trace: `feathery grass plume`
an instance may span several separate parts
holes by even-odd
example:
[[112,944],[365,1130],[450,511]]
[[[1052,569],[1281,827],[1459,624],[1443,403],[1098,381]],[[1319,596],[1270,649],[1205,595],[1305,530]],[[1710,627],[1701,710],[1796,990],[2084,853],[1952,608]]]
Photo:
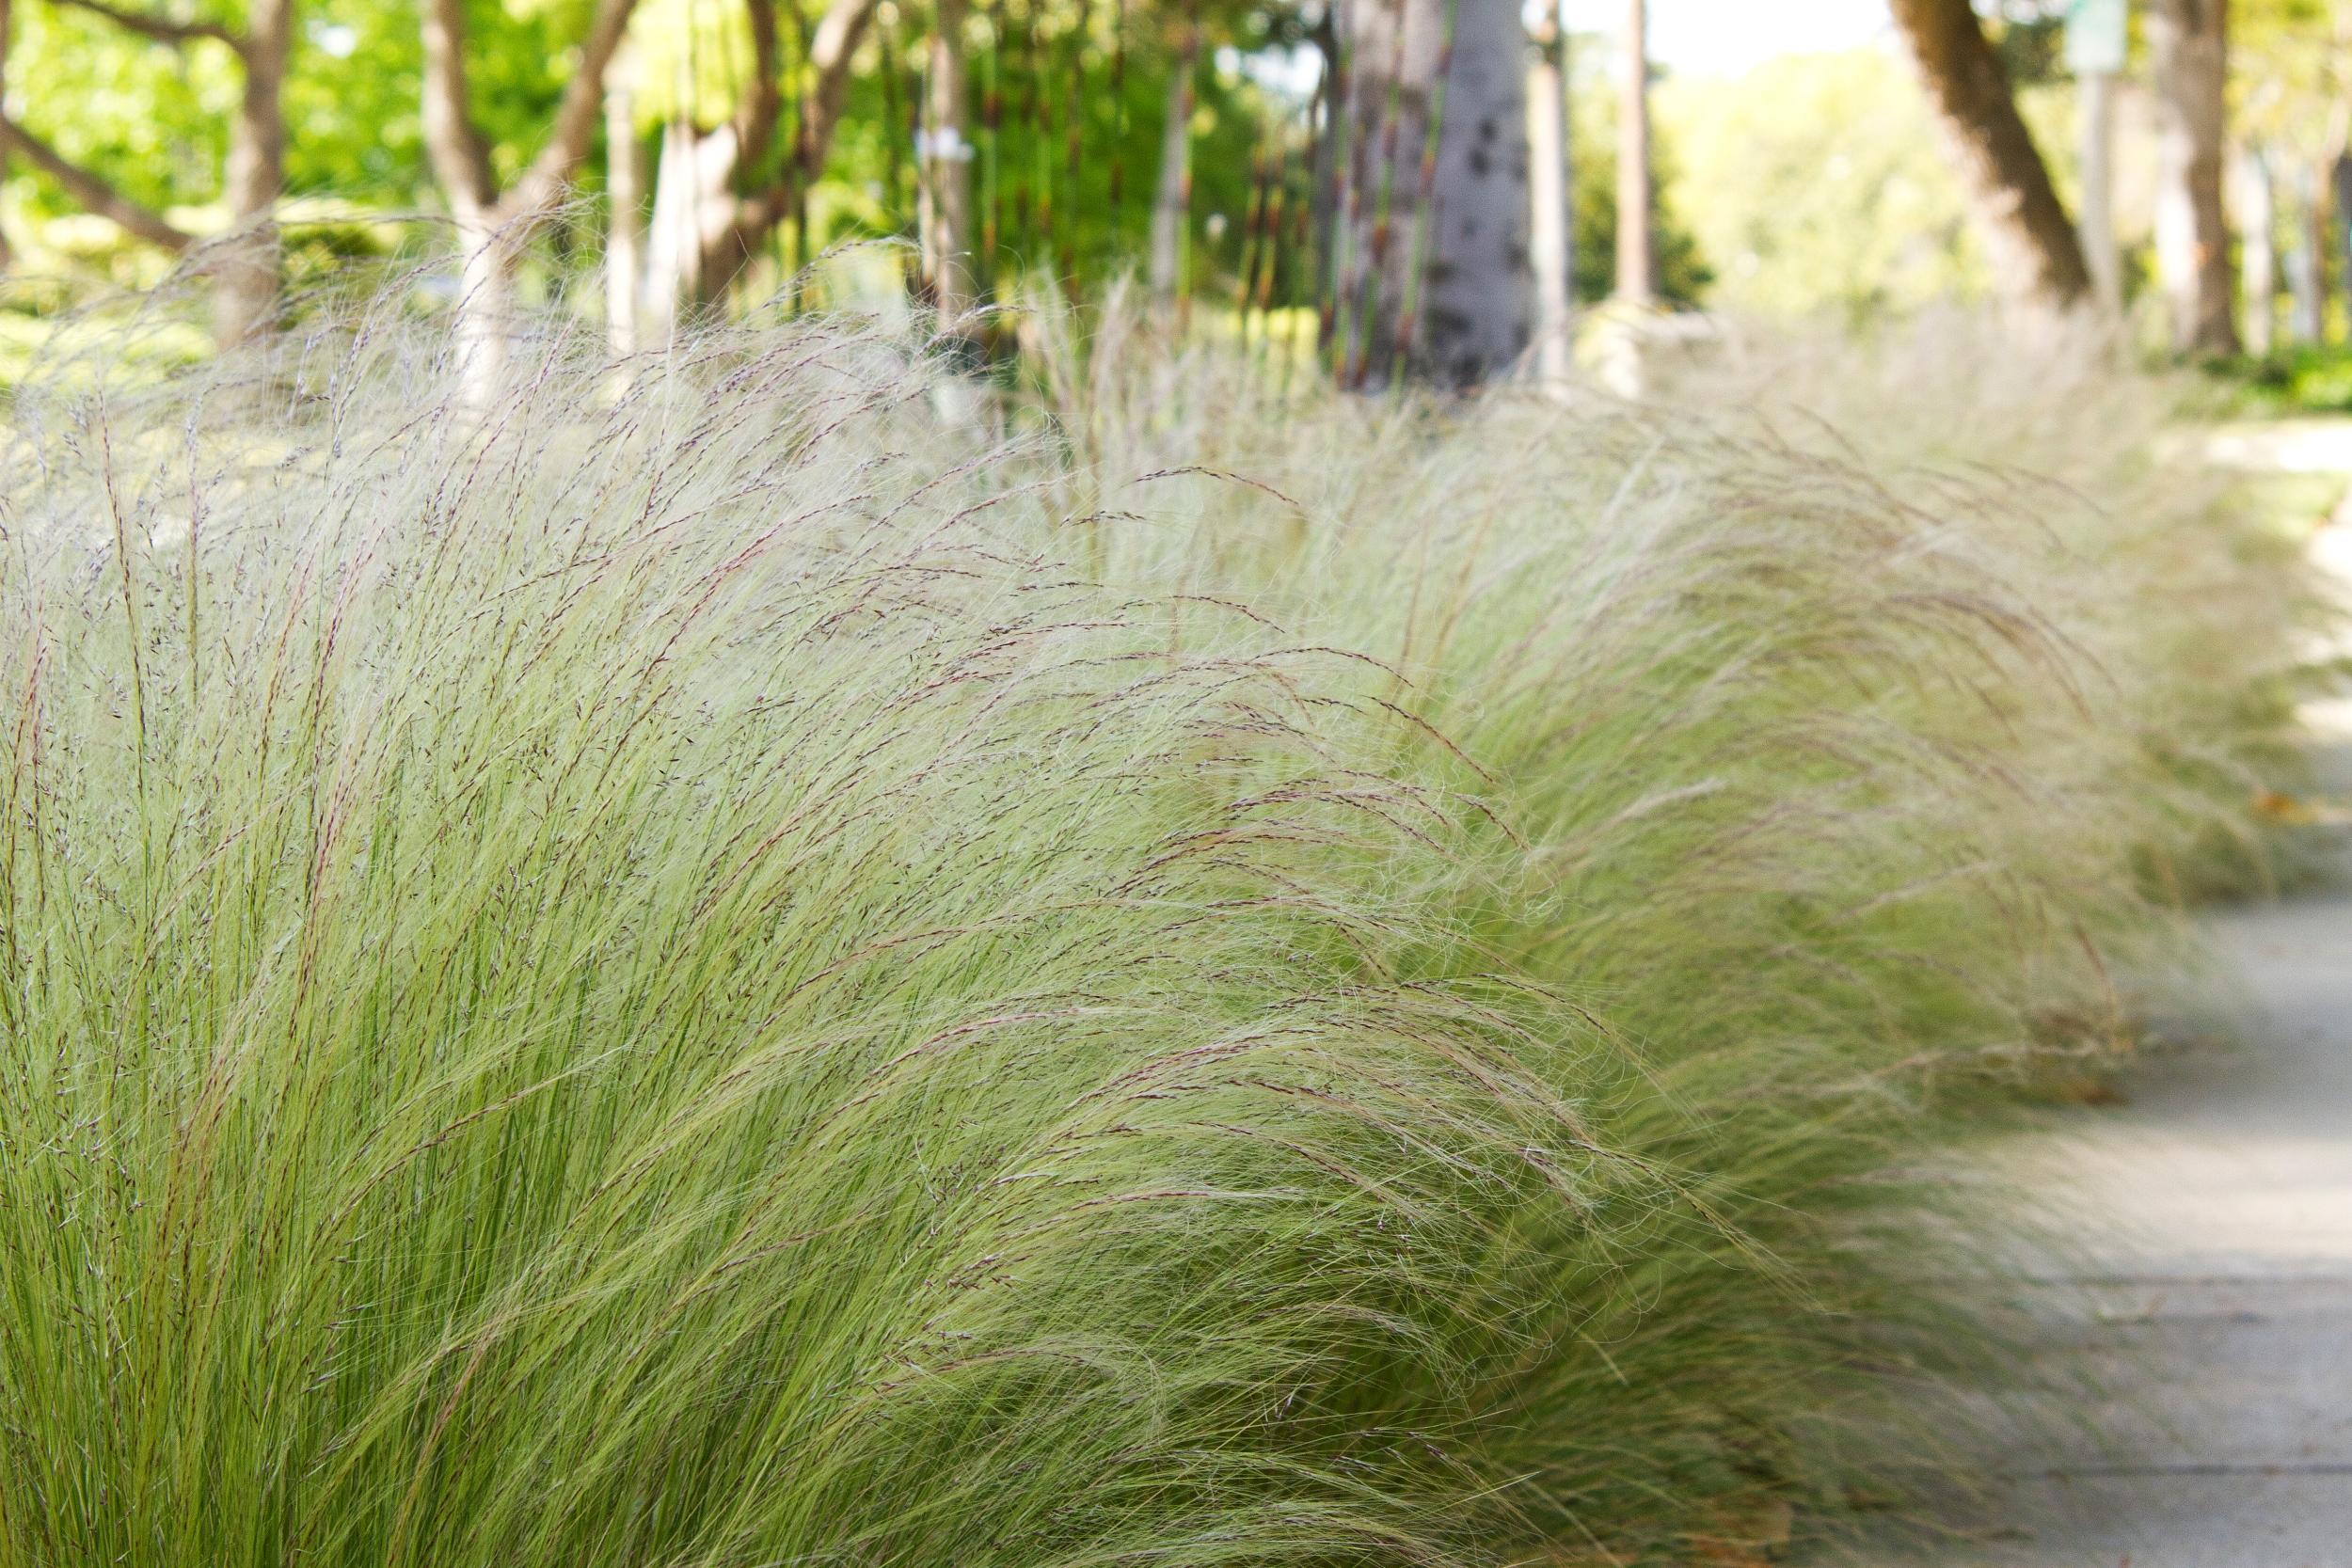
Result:
[[[1993,1373],[2003,1356],[1982,1296],[1952,1286],[1983,1221],[1949,1184],[1949,1152],[1997,1107],[1985,1089],[2068,1063],[2114,1061],[2134,1030],[2133,979],[2181,952],[2177,886],[2146,868],[2183,863],[2218,825],[2249,843],[2244,761],[2277,744],[2289,715],[2273,698],[2293,660],[2294,571],[2201,481],[2152,470],[2150,396],[2092,370],[2083,345],[2056,344],[2037,368],[1979,353],[1908,384],[1893,372],[1848,388],[1836,420],[1792,436],[1789,403],[1745,408],[1719,388],[1653,408],[1498,395],[1455,408],[1327,400],[1276,420],[1264,380],[1204,349],[1154,362],[1114,332],[1066,356],[1058,420],[1093,469],[1106,515],[1138,515],[1104,546],[1112,576],[1245,599],[1300,635],[1365,652],[1361,693],[1426,721],[1400,767],[1489,800],[1499,824],[1417,896],[1474,937],[1421,974],[1472,951],[1585,999],[1636,1052],[1641,1069],[1586,1098],[1602,1143],[1689,1175],[1692,1210],[1658,1212],[1638,1266],[1595,1275],[1581,1236],[1525,1225],[1507,1232],[1513,1290],[1552,1259],[1577,1319],[1546,1343],[1488,1346],[1477,1463],[1518,1486],[1514,1528],[1625,1557],[1671,1540],[1764,1542],[1802,1508],[1832,1529],[1851,1500],[1899,1497],[1902,1465],[1932,1459],[1948,1403],[1928,1404],[1933,1383]],[[2038,374],[2066,390],[2071,430],[2026,439],[2007,382]],[[1867,368],[1867,351],[1812,350],[1821,380]],[[1756,348],[1741,386],[1771,387],[1770,353]],[[2065,450],[2055,483],[2014,469]],[[1889,1437],[1903,1406],[1934,1413]]]
[[[1393,717],[1348,691],[1347,661],[1196,599],[1104,594],[1055,562],[1032,452],[988,447],[928,413],[926,368],[850,331],[707,339],[640,365],[617,394],[591,340],[539,341],[501,402],[467,411],[433,341],[389,311],[157,390],[20,395],[6,431],[4,983],[0,983],[0,1562],[13,1568],[326,1561],[460,1565],[1451,1561],[1476,1373],[1455,1347],[1536,1334],[1577,1309],[1484,1275],[1507,1225],[1632,1236],[1671,1196],[1582,1130],[1573,1064],[1607,1052],[1572,1009],[1457,960],[1411,898],[1468,840],[1458,802],[1391,769]],[[1376,1418],[1409,1384],[1415,1427]]]
[[2143,800],[2170,819],[2139,847],[2151,894],[2164,903],[2274,892],[2280,878],[2310,876],[2309,849],[2247,802],[2312,783],[2295,736],[2294,705],[2337,673],[2303,665],[2338,613],[2304,565],[2309,519],[2257,480],[2203,464],[2186,436],[2204,416],[2205,388],[2188,376],[2117,375],[2102,330],[2089,320],[2051,326],[2036,353],[1958,311],[1929,314],[1901,335],[1836,347],[1739,323],[1726,342],[1666,372],[1674,400],[1761,418],[1782,439],[1816,453],[1864,463],[1915,505],[1947,509],[1954,493],[1992,497],[1998,511],[2032,520],[2031,530],[2008,530],[2010,546],[2041,601],[2098,667],[2091,693],[2104,729],[2130,739],[2169,781]]
[[[2004,429],[1956,373],[1842,444],[1773,414],[1494,399],[1460,409],[1279,394],[1264,368],[1207,347],[1155,350],[1110,306],[1084,356],[1041,305],[1039,385],[1004,406],[1007,439],[933,411],[930,371],[874,335],[829,326],[688,340],[618,376],[551,326],[501,404],[461,412],[432,337],[387,308],[162,389],[24,393],[8,424],[0,654],[15,706],[0,878],[8,911],[0,1116],[0,1566],[341,1560],[419,1563],[1460,1562],[1730,1550],[1836,1518],[1932,1443],[1882,1418],[2001,1347],[1948,1277],[1974,1218],[1934,1178],[1996,1083],[2057,1053],[2107,1054],[2129,1027],[2129,965],[2174,941],[2142,868],[2230,814],[2215,780],[2155,752],[2165,725],[2217,759],[2252,756],[2276,708],[2243,701],[2285,657],[2287,576],[2153,481],[2128,396],[2087,376],[2075,396],[2122,421],[2104,461],[2060,477],[2136,499],[2106,514],[1918,446],[1905,430]],[[2139,625],[2185,562],[2214,590]]]

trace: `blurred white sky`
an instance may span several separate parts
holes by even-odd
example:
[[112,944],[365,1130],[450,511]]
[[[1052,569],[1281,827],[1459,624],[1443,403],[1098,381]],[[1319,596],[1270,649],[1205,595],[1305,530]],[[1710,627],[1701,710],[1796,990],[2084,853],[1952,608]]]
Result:
[[[1865,44],[1887,33],[1891,25],[1885,0],[1648,0],[1651,55],[1677,74],[1734,74],[1779,54],[1839,50]],[[1565,18],[1572,31],[1614,34],[1621,25],[1626,8],[1622,0],[1563,0]]]

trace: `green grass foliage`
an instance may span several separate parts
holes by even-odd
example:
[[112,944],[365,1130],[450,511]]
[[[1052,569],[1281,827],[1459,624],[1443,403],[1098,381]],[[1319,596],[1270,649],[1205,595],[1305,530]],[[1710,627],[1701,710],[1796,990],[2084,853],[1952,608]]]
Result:
[[[2121,510],[1775,414],[1770,388],[1646,411],[1503,392],[1464,410],[1293,396],[1232,353],[1167,356],[1108,320],[1086,353],[1046,341],[1038,395],[977,401],[889,341],[833,326],[699,340],[617,373],[562,336],[524,349],[500,401],[465,406],[431,338],[369,315],[158,388],[20,392],[5,431],[0,864],[0,1565],[539,1565],[1625,1561],[1833,1527],[1900,1457],[1876,1419],[1969,1361],[1968,1303],[1922,1279],[1962,1244],[1931,1170],[1994,1081],[2121,1037],[2129,969],[2169,941],[2158,867],[2234,823],[2289,653],[2291,578],[2191,483],[2152,477],[2129,392],[2079,370],[2071,394],[2119,430],[2084,484],[2131,482]],[[1898,408],[1998,406],[1951,358]],[[2203,588],[2150,610],[2185,562]]]

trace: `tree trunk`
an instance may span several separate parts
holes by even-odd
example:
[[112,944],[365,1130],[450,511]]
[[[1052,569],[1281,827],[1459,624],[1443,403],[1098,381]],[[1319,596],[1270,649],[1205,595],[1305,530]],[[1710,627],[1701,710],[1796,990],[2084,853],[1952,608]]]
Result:
[[1327,345],[1332,327],[1331,307],[1337,284],[1337,223],[1342,198],[1344,108],[1350,93],[1346,59],[1331,5],[1325,5],[1312,37],[1325,60],[1313,111],[1320,117],[1314,127],[1309,175],[1311,188],[1307,211],[1311,232],[1311,271],[1314,306],[1319,316],[1318,341]]
[[1645,0],[1628,0],[1622,44],[1624,76],[1621,81],[1616,150],[1615,295],[1621,302],[1646,308],[1655,302],[1657,283],[1654,234],[1655,190],[1651,166],[1648,91],[1649,66],[1646,49],[1646,8]]
[[[772,0],[746,0],[755,55],[749,93],[735,121],[707,135],[697,135],[690,124],[666,131],[658,170],[640,325],[642,337],[667,336],[683,304],[707,304],[723,297],[786,215],[804,213],[804,194],[823,171],[846,103],[850,66],[879,0],[834,0],[804,45],[803,62],[812,77],[798,96],[792,143],[781,161],[773,157],[774,139],[782,126],[782,99],[777,87],[776,26]],[[739,196],[740,169],[772,166],[776,171],[764,188]]]
[[2092,288],[2079,241],[2055,193],[2045,167],[2017,110],[2004,69],[1983,33],[1969,0],[1892,0],[1892,10],[1920,75],[1947,161],[1952,165],[1984,245],[2000,295],[2013,307],[2034,309],[2068,309],[2083,302]]
[[2245,309],[2245,336],[2248,352],[2265,356],[2273,350],[2277,261],[2274,247],[2275,221],[2272,179],[2267,156],[2261,148],[2249,150],[2240,163],[2240,208]]
[[926,158],[923,172],[930,219],[921,235],[923,270],[930,286],[939,333],[968,332],[976,297],[972,250],[971,144],[968,138],[968,95],[964,49],[965,0],[936,0],[935,24],[930,43],[928,75]]
[[1348,386],[1383,388],[1398,368],[1453,388],[1472,387],[1514,364],[1528,348],[1533,332],[1534,283],[1529,256],[1530,208],[1526,39],[1517,0],[1350,0],[1343,12],[1351,60],[1349,185],[1339,245],[1346,259],[1338,306],[1337,362]]
[[549,135],[537,156],[502,193],[491,169],[487,144],[469,117],[466,71],[464,0],[427,0],[422,16],[421,133],[428,157],[451,207],[462,270],[453,341],[462,397],[476,407],[488,404],[503,379],[512,323],[514,268],[535,224],[545,217],[587,155],[604,90],[605,71],[623,40],[634,0],[598,0],[573,76],[564,86]]
[[[0,0],[0,103],[4,103],[6,95],[6,67],[11,35],[11,0]],[[4,127],[0,127],[0,188],[4,188],[8,175],[9,139]],[[13,254],[4,230],[0,230],[0,275],[4,275],[13,266]]]
[[[2336,271],[2330,261],[2341,261],[2344,263],[2342,275],[2352,292],[2352,159],[2339,148],[2328,167],[2328,179],[2321,182],[2323,191],[2331,183],[2333,194],[2332,220],[2328,197],[2324,194],[2314,202],[2312,217],[2316,258],[2314,272],[2316,303],[2314,319],[2319,325],[2313,341],[2324,339],[2332,277]],[[2330,259],[2331,241],[2340,234],[2346,248],[2341,256]]]
[[2297,344],[2317,343],[2324,319],[2320,284],[2321,248],[2326,242],[2325,207],[2319,197],[2319,181],[2308,162],[2296,165],[2293,182],[2294,220],[2291,244],[2284,261],[2289,291],[2288,341]]
[[246,81],[226,159],[224,190],[233,227],[231,234],[214,248],[214,327],[216,343],[224,352],[241,344],[271,324],[278,282],[278,238],[277,227],[265,217],[282,192],[286,136],[280,100],[293,38],[294,0],[249,0],[247,23],[240,48]]
[[1542,0],[1540,21],[1534,39],[1536,54],[1528,77],[1528,133],[1531,198],[1531,261],[1534,277],[1536,372],[1540,381],[1552,386],[1567,379],[1571,356],[1572,212],[1565,103],[1565,55],[1567,44],[1560,15],[1560,0]]
[[1182,42],[1170,76],[1159,170],[1150,232],[1147,278],[1152,298],[1164,307],[1173,303],[1182,284],[1191,201],[1190,125],[1194,109],[1194,77],[1201,40],[1197,1],[1188,8]]
[[605,103],[609,210],[608,238],[604,261],[609,349],[615,358],[629,356],[637,347],[638,293],[641,283],[644,178],[642,149],[635,127],[633,91],[636,80],[634,55],[625,49],[607,74]]
[[2120,316],[2122,307],[2121,254],[2114,236],[2115,76],[2097,71],[2081,77],[2082,199],[2078,222],[2080,243],[2098,305],[2111,317]]
[[514,272],[521,251],[519,227],[498,223],[494,209],[476,209],[470,216],[460,216],[455,223],[460,259],[459,288],[453,325],[453,345],[461,397],[469,406],[487,406],[505,379],[514,322]]
[[742,214],[732,186],[741,155],[737,128],[731,122],[703,135],[690,122],[679,119],[664,127],[647,248],[644,325],[647,341],[669,339],[683,314],[721,297],[740,264],[730,251]]
[[2175,347],[2186,354],[2229,355],[2237,352],[2228,235],[2222,201],[2222,171],[2227,77],[2226,0],[2153,0],[2145,19],[2155,88],[2158,168],[2155,235],[2159,279],[2170,311]]

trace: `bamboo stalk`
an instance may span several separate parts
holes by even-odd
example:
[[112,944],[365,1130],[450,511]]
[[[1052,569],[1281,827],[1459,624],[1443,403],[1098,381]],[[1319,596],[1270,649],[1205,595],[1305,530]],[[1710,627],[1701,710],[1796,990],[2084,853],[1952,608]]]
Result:
[[808,231],[808,177],[803,172],[811,135],[809,95],[813,87],[811,29],[806,12],[797,1],[788,7],[794,22],[793,95],[790,111],[794,141],[788,156],[791,183],[793,235],[788,299],[790,311],[797,315],[807,308],[807,277],[813,249]]
[[[1022,123],[1025,142],[1034,141],[1038,118],[1038,99],[1035,66],[1037,15],[1032,9],[1024,22],[1022,55],[1022,75],[1025,86]],[[1031,250],[1034,211],[1033,159],[1024,158],[1015,200],[1016,227],[1020,235],[1021,255],[1025,269]]]
[[983,166],[983,230],[978,256],[982,296],[993,303],[997,295],[997,264],[1002,235],[1003,203],[1001,158],[1002,126],[1001,59],[1005,16],[1004,0],[991,0],[985,11],[990,23],[990,45],[985,64],[982,102]]
[[1392,384],[1402,387],[1416,332],[1431,229],[1430,219],[1436,197],[1436,179],[1458,19],[1459,0],[1447,0],[1440,47],[1436,65],[1421,166],[1391,374]]
[[1271,309],[1274,287],[1282,258],[1282,232],[1289,180],[1287,138],[1277,142],[1273,176],[1269,196],[1270,206],[1261,221],[1264,236],[1255,302],[1261,317],[1262,333]]
[[1070,93],[1066,113],[1067,175],[1066,190],[1071,221],[1065,226],[1060,256],[1060,272],[1072,304],[1076,304],[1081,296],[1077,251],[1077,216],[1084,209],[1080,183],[1082,171],[1085,26],[1086,8],[1082,4],[1079,24],[1072,35]]
[[[1191,136],[1188,129],[1184,138],[1184,168],[1180,190],[1178,237],[1179,269],[1178,298],[1178,329],[1180,338],[1188,336],[1195,279],[1195,257],[1192,235],[1195,186]],[[1196,49],[1187,52],[1187,60],[1197,62],[1197,43],[1200,30],[1197,17],[1192,27]],[[1193,95],[1187,90],[1186,103],[1190,103]]]
[[1113,51],[1110,87],[1114,109],[1113,150],[1109,169],[1108,211],[1111,233],[1115,249],[1121,230],[1124,175],[1124,150],[1129,129],[1125,84],[1126,63],[1126,0],[1114,0]]
[[1255,292],[1268,183],[1265,127],[1262,122],[1258,142],[1253,148],[1251,165],[1251,185],[1245,212],[1235,300],[1240,348],[1246,353],[1248,346],[1248,312]]
[[896,60],[897,21],[895,7],[892,10],[880,32],[879,45],[885,108],[885,166],[884,205],[894,231],[903,233],[904,222],[899,198],[902,161],[898,129],[904,123],[901,106],[899,70]]
[[[1288,149],[1286,136],[1276,145],[1275,156],[1276,165],[1269,197],[1270,206],[1263,225],[1262,257],[1255,300],[1260,321],[1260,358],[1262,363],[1272,351],[1271,339],[1274,327],[1272,313],[1273,295],[1283,257],[1283,227],[1288,192]],[[1296,322],[1286,314],[1284,331],[1295,332]]]
[[[1036,214],[1040,264],[1049,264],[1055,252],[1055,213],[1052,148],[1055,134],[1053,100],[1049,76],[1049,49],[1034,46],[1030,56],[1034,79],[1032,87],[1037,115],[1037,135],[1031,155],[1038,174]],[[1036,17],[1032,17],[1033,45]]]
[[[1357,121],[1363,118],[1356,103],[1363,85],[1354,68],[1353,28],[1342,34],[1345,98],[1340,124],[1346,135],[1335,163],[1343,181],[1343,209],[1334,213],[1335,246],[1331,345],[1331,370],[1336,381],[1343,387],[1347,383],[1353,318],[1350,306],[1361,284],[1361,261],[1358,234],[1363,213],[1362,188],[1370,177],[1368,146],[1377,135],[1376,124],[1371,136],[1359,135]],[[1375,0],[1354,0],[1354,4],[1369,4]]]
[[1401,134],[1402,87],[1408,7],[1406,0],[1394,0],[1395,20],[1390,67],[1377,137],[1380,144],[1380,172],[1368,250],[1368,270],[1361,285],[1363,295],[1346,361],[1343,385],[1359,388],[1368,374],[1371,341],[1380,295],[1390,236],[1396,166]]
[[1305,307],[1306,285],[1311,283],[1315,295],[1321,294],[1321,278],[1316,270],[1315,239],[1313,229],[1315,178],[1313,109],[1311,104],[1301,149],[1301,196],[1295,204],[1292,250],[1293,265],[1285,300],[1292,314],[1284,372],[1283,396],[1286,400],[1305,334],[1295,314]]
[[[1325,147],[1330,147],[1329,230],[1316,238],[1330,253],[1316,255],[1313,280],[1317,319],[1316,350],[1319,360],[1337,344],[1336,307],[1344,232],[1341,215],[1348,176],[1349,152],[1345,136],[1345,104],[1349,91],[1348,63],[1351,54],[1343,35],[1326,17],[1333,40],[1322,81],[1318,84],[1317,103],[1310,106],[1310,188],[1315,188],[1317,165]],[[1319,133],[1312,119],[1318,104],[1322,115]]]

